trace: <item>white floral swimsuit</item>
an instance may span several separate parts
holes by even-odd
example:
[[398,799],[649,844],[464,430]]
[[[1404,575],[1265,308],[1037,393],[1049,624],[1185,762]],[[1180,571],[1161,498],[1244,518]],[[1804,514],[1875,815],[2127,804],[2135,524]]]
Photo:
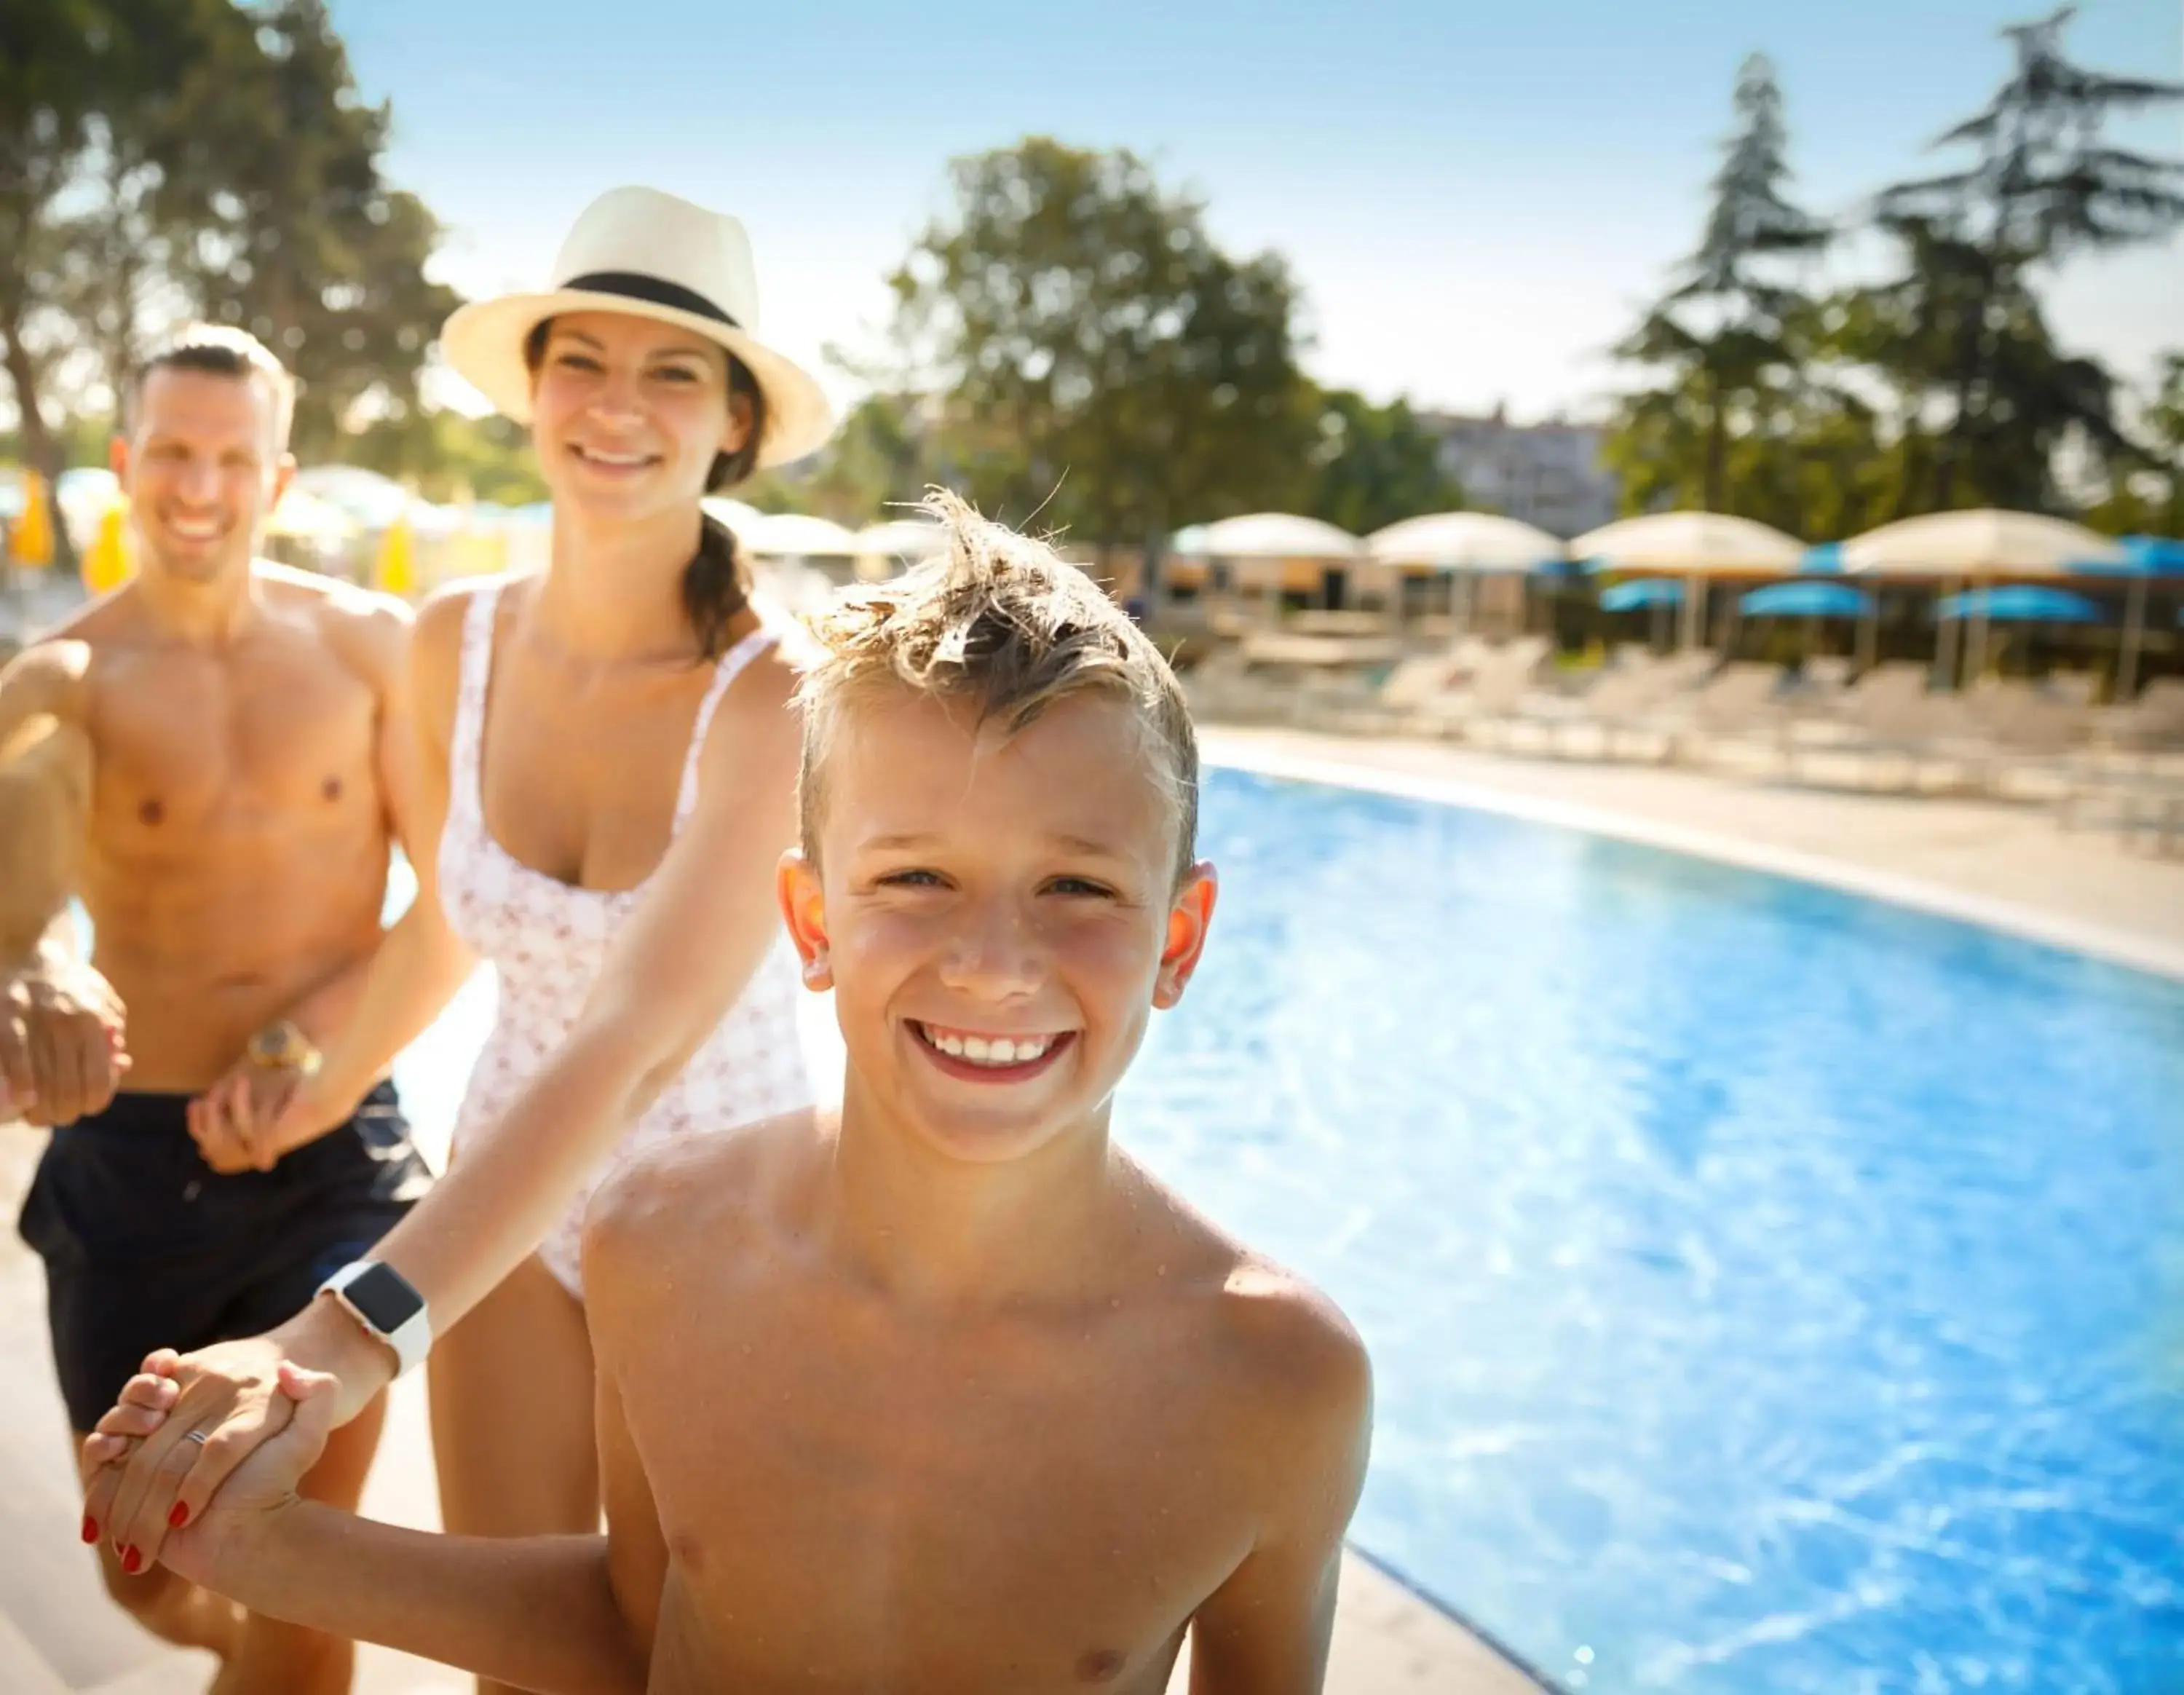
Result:
[[[483,822],[480,754],[502,580],[475,593],[466,610],[451,751],[449,804],[437,862],[442,902],[453,928],[498,971],[499,999],[493,1027],[471,1075],[453,1132],[455,1148],[500,1116],[562,1040],[588,1001],[613,942],[645,889],[606,892],[574,887],[520,863],[493,839]],[[733,1006],[591,1178],[539,1248],[544,1264],[571,1293],[582,1298],[578,1245],[587,1203],[600,1182],[632,1151],[666,1138],[723,1130],[805,1107],[814,1099],[797,1029],[798,973],[785,937],[777,939]],[[740,671],[777,639],[772,630],[749,634],[723,655],[698,711],[681,776],[672,828],[678,835],[697,800],[699,754],[720,699]]]

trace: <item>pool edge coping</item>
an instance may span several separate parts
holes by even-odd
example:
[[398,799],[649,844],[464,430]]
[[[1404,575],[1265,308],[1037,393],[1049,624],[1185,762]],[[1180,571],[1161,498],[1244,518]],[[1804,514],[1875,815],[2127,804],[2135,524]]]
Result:
[[1963,893],[1921,878],[1875,870],[1836,858],[1759,843],[1726,834],[1663,822],[1597,805],[1520,793],[1461,778],[1394,770],[1231,738],[1221,726],[1208,726],[1201,730],[1201,754],[1208,766],[1487,811],[1802,881],[1994,930],[2178,983],[2184,983],[2184,945],[2173,945],[2055,915],[2019,901]]
[[1531,1684],[1544,1695],[1569,1695],[1564,1686],[1550,1676],[1542,1668],[1496,1633],[1482,1625],[1461,1609],[1426,1589],[1400,1567],[1346,1535],[1344,1545],[1348,1553],[1418,1604],[1451,1622],[1516,1675]]

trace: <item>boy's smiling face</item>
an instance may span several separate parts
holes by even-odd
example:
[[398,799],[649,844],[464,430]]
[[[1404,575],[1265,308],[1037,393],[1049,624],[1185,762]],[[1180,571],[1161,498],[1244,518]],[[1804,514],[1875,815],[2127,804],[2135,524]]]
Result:
[[1150,1008],[1175,1004],[1199,958],[1215,896],[1212,867],[1201,865],[1176,889],[1176,811],[1147,756],[1148,741],[1127,701],[1089,690],[1061,700],[1013,738],[976,730],[970,706],[882,684],[842,708],[824,763],[817,869],[793,855],[783,869],[783,905],[814,986],[833,986],[854,1094],[934,1150],[961,1161],[998,1162],[1025,1156],[1100,1115],[1141,1041]]

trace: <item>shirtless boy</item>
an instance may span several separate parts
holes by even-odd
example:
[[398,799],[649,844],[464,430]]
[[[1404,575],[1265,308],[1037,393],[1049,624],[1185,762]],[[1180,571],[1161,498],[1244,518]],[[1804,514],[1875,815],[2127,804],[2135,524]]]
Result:
[[[1273,1695],[1320,1687],[1345,1528],[1366,1465],[1371,1390],[1361,1343],[1324,1297],[1214,1229],[1110,1142],[1112,1099],[1156,1009],[1175,1005],[1199,960],[1215,901],[1212,867],[1194,861],[1196,747],[1176,681],[1150,645],[1086,578],[1039,546],[939,501],[952,554],[831,612],[805,691],[803,845],[780,872],[781,902],[812,987],[834,989],[848,1066],[839,1120],[800,1117],[640,1157],[593,1202],[584,1248],[608,1534],[510,1542],[434,1536],[360,1520],[292,1494],[328,1422],[328,1379],[281,1367],[297,1413],[161,1553],[176,1570],[273,1614],[395,1646],[537,1691],[930,1692],[934,1695],[1162,1690],[1189,1630],[1195,1690]],[[126,1447],[118,1436],[87,1446],[92,1469]],[[131,1386],[154,1407],[160,1379]]]
[[[137,576],[15,658],[0,683],[0,1085],[12,1113],[55,1129],[25,1205],[20,1229],[45,1260],[54,1359],[73,1426],[87,1433],[153,1348],[258,1332],[309,1302],[319,1281],[374,1244],[430,1180],[384,1084],[351,1121],[303,1146],[270,1146],[264,1131],[349,1006],[378,943],[407,726],[398,707],[409,617],[398,603],[254,560],[254,543],[294,467],[284,452],[292,384],[266,349],[238,332],[188,331],[151,360],[130,396],[113,463],[131,499],[141,561]],[[348,1687],[348,1645],[260,1618],[171,1576],[130,1576],[142,1556],[102,1545],[109,1589],[148,1628],[223,1656],[222,1691],[337,1692]],[[376,1418],[339,1431],[305,1483],[313,1496],[354,1505],[377,1438]],[[79,895],[95,926],[95,959],[78,956],[66,905]]]

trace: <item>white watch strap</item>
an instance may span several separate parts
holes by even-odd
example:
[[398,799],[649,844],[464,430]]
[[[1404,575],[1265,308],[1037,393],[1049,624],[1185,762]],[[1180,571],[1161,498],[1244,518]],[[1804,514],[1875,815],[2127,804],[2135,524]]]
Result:
[[346,1295],[347,1285],[370,1268],[375,1263],[368,1260],[352,1263],[333,1274],[320,1286],[319,1294],[331,1295],[357,1325],[386,1345],[397,1355],[397,1378],[422,1362],[428,1353],[433,1339],[428,1307],[421,1300],[418,1310],[392,1331],[382,1330]]

